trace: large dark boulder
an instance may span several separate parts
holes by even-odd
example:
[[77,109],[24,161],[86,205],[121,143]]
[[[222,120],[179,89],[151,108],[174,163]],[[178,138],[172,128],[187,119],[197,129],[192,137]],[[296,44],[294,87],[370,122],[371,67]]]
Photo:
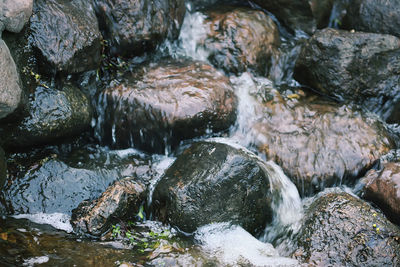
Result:
[[260,233],[273,216],[271,208],[272,196],[269,178],[269,174],[265,169],[263,163],[246,152],[222,143],[201,142],[194,144],[183,152],[167,170],[156,187],[153,196],[153,207],[156,217],[186,232],[193,232],[200,226],[215,222],[230,222],[240,225],[251,233]]
[[347,183],[351,184],[366,171],[372,167],[377,160],[391,149],[394,145],[384,125],[374,117],[368,117],[361,112],[344,105],[339,105],[332,102],[319,100],[312,97],[301,97],[297,95],[287,97],[274,90],[267,90],[264,94],[268,97],[264,103],[260,103],[259,107],[254,107],[257,111],[254,121],[248,126],[252,128],[248,134],[253,137],[252,142],[258,147],[259,151],[280,165],[284,171],[292,180],[302,195],[311,195],[327,187]]
[[398,266],[400,263],[400,229],[391,223],[378,211],[372,208],[370,205],[355,197],[346,193],[329,193],[320,197],[313,202],[306,212],[304,223],[297,237],[297,249],[292,255],[302,262],[315,266]]
[[31,39],[32,45],[37,51],[40,56],[40,63],[43,70],[52,73],[60,71],[70,73],[82,72],[88,70],[98,68],[101,58],[101,36],[94,10],[90,1],[82,0],[38,0],[34,2],[34,13],[30,21]]
[[383,164],[382,168],[378,170],[373,169],[368,172],[363,180],[366,184],[363,190],[363,198],[371,201],[377,205],[385,212],[386,216],[394,222],[400,225],[400,163],[394,162],[388,162]]
[[105,112],[99,114],[97,129],[105,142],[114,147],[130,147],[134,146],[144,150],[162,153],[170,146],[175,146],[183,139],[202,135],[210,130],[215,132],[227,129],[236,119],[236,98],[228,78],[211,66],[201,62],[168,60],[164,60],[154,64],[147,64],[126,75],[120,84],[112,84],[100,95],[99,104]]
[[358,32],[354,33],[335,29],[325,29],[318,32],[303,46],[295,66],[294,77],[299,82],[310,86],[322,93],[344,100],[351,100],[380,115],[391,123],[400,120],[398,109],[400,98],[399,92],[400,88],[399,62],[400,58],[400,40],[393,36]]
[[37,85],[34,93],[30,96],[28,108],[30,113],[20,121],[14,122],[10,122],[0,127],[0,132],[2,136],[5,147],[24,147],[39,144],[48,143],[64,137],[70,137],[80,134],[90,126],[91,114],[91,107],[89,102],[85,95],[78,89],[71,85],[65,85],[61,90],[50,88],[45,84]]
[[297,1],[289,0],[252,0],[257,4],[263,8],[274,14],[283,24],[294,31],[297,30],[301,30],[311,35],[316,29],[316,23],[308,0],[295,0]]
[[378,33],[396,35],[394,36],[400,37],[400,1],[380,0],[354,0],[347,6],[347,14],[344,19],[344,27],[348,29],[354,29],[358,31]]
[[205,49],[209,53],[208,60],[216,67],[222,69],[226,72],[238,74],[251,69],[263,75],[267,75],[272,62],[278,58],[278,48],[280,44],[278,29],[272,19],[263,12],[247,8],[221,8],[219,9],[212,9],[205,12],[206,18],[203,23],[206,33],[205,39],[199,39],[197,45]]
[[[3,0],[0,7],[0,37],[1,37],[2,28],[5,28],[5,30],[12,32],[17,32],[21,31],[25,23],[27,23],[29,19],[32,14],[33,0]],[[1,25],[3,23],[3,27]]]
[[136,182],[132,176],[121,180],[117,181],[107,188],[106,190],[99,198],[92,201],[88,200],[83,201],[76,209],[72,210],[71,224],[76,232],[81,232],[93,235],[100,235],[106,231],[108,231],[112,222],[126,218],[132,218],[134,214],[137,214],[140,206],[145,199],[145,187],[143,184]]
[[94,0],[96,12],[99,19],[99,23],[105,39],[109,41],[110,51],[112,55],[121,55],[125,56],[138,55],[155,48],[159,44],[166,39],[174,39],[178,37],[180,28],[185,14],[185,0]]
[[5,117],[9,114],[13,112],[18,106],[20,102],[22,90],[21,90],[19,78],[15,63],[5,42],[0,39],[0,119]]
[[46,149],[13,154],[9,154],[8,165],[8,179],[0,197],[6,204],[7,213],[11,214],[28,213],[64,213],[69,214],[83,201],[96,199],[115,181],[127,177],[133,177],[141,184],[146,184],[152,176],[151,162],[147,159],[137,155],[121,156],[115,153],[95,147],[75,148],[65,154],[56,149],[52,150]]

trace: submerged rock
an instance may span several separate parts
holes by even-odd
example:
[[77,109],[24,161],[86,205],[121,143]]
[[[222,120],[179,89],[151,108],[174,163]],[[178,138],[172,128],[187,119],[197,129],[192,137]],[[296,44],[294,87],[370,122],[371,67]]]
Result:
[[71,222],[76,232],[82,232],[94,235],[100,235],[109,229],[113,221],[120,220],[129,216],[131,217],[138,212],[142,201],[145,199],[145,186],[136,182],[132,176],[121,180],[117,181],[107,188],[105,192],[97,199],[92,201],[86,200],[79,204],[77,208],[72,211],[72,215]]
[[263,75],[268,75],[269,68],[272,64],[272,61],[277,60],[278,54],[278,48],[280,44],[278,29],[272,19],[263,12],[246,8],[223,8],[215,10],[210,10],[205,12],[206,16],[204,23],[206,34],[205,40],[200,39],[197,45],[202,47],[209,52],[208,59],[212,64],[228,73],[233,73],[237,74],[245,71],[250,68]]
[[297,99],[300,95],[295,95],[291,98],[282,96],[276,91],[271,91],[267,94],[270,98],[258,107],[257,118],[253,124],[250,133],[254,139],[254,143],[262,153],[282,167],[284,171],[293,181],[302,195],[310,195],[322,190],[327,187],[344,183],[351,183],[371,167],[383,155],[388,152],[393,145],[389,136],[383,124],[375,118],[369,117],[358,111],[344,105],[339,105],[325,101],[317,101],[307,97]]
[[306,213],[304,224],[297,237],[297,249],[292,255],[303,263],[319,266],[398,266],[400,262],[400,229],[388,221],[381,213],[374,209],[368,204],[346,193],[329,193],[320,197],[313,202]]
[[29,115],[19,122],[11,122],[0,127],[0,132],[2,135],[5,147],[25,147],[38,144],[49,143],[63,137],[71,137],[80,134],[89,127],[91,118],[91,107],[89,102],[85,95],[78,89],[70,85],[65,85],[61,90],[50,88],[45,84],[40,84],[36,89],[33,95],[31,95],[29,102]]
[[228,78],[211,66],[200,62],[165,60],[154,64],[148,64],[139,68],[133,73],[126,75],[120,84],[111,84],[100,97],[99,104],[100,114],[98,121],[97,130],[107,144],[116,147],[137,147],[144,150],[164,153],[167,147],[174,146],[184,139],[202,135],[209,131],[215,132],[227,129],[235,121],[236,98]]
[[[8,180],[3,192],[8,214],[31,213],[64,213],[68,214],[84,200],[92,200],[98,198],[113,181],[129,176],[135,177],[140,181],[146,181],[151,176],[150,164],[147,159],[142,159],[136,155],[121,157],[111,152],[97,150],[91,151],[92,149],[74,150],[64,155],[58,151],[42,151],[38,154],[32,152],[15,154],[10,156],[8,162]],[[83,152],[87,157],[80,156]]]
[[47,72],[54,73],[60,71],[70,73],[82,72],[88,70],[97,68],[100,62],[101,58],[100,54],[101,50],[100,44],[101,36],[94,10],[90,1],[82,0],[36,0],[34,4],[34,14],[30,21],[30,25],[32,46],[37,50],[41,58],[39,62],[43,70]]
[[389,219],[390,219],[395,223],[400,225],[400,163],[389,162],[382,165],[382,170],[370,170],[365,176],[364,180],[366,184],[363,190],[363,198],[371,201],[380,207]]
[[13,112],[18,106],[20,102],[22,90],[21,91],[19,78],[15,63],[5,42],[0,39],[0,119],[5,117],[9,114]]
[[293,30],[301,30],[311,35],[316,29],[316,23],[310,6],[309,1],[305,0],[296,1],[288,0],[252,0],[257,4],[263,8],[274,14],[283,24]]
[[263,163],[246,152],[222,143],[201,142],[194,144],[183,152],[167,170],[156,187],[153,196],[153,207],[156,217],[186,232],[193,232],[200,226],[216,222],[231,222],[239,225],[251,233],[260,233],[272,217],[271,203],[272,197],[269,178],[269,174],[265,169]]
[[400,37],[400,1],[376,0],[356,0],[351,2],[347,9],[347,14],[344,20],[344,26],[348,29],[354,29],[358,31],[388,34],[394,35]]
[[159,44],[166,39],[174,39],[178,37],[180,28],[185,14],[185,0],[112,0],[94,0],[96,12],[99,19],[99,23],[105,39],[109,40],[110,51],[112,55],[121,55],[125,56],[138,55],[155,48]]
[[[17,32],[21,31],[25,23],[27,23],[29,19],[32,14],[33,0],[4,0],[0,7],[0,24],[3,24],[5,29],[11,32]],[[0,38],[1,34],[2,29],[0,29]]]
[[344,100],[351,100],[380,115],[389,122],[396,122],[400,121],[400,115],[398,111],[400,99],[398,92],[400,88],[399,64],[400,56],[400,40],[393,36],[368,33],[354,33],[332,29],[325,29],[318,32],[303,46],[294,70],[294,78],[300,82],[308,85],[322,93]]

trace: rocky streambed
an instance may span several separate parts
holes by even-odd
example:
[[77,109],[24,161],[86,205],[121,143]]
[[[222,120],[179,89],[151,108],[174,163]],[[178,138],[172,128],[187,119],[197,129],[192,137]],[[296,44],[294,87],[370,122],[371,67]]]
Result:
[[144,0],[71,0],[4,0],[0,7],[0,265],[5,266],[396,266],[400,265],[400,195],[399,164],[400,34],[398,30],[400,5],[397,1],[341,0],[304,1]]

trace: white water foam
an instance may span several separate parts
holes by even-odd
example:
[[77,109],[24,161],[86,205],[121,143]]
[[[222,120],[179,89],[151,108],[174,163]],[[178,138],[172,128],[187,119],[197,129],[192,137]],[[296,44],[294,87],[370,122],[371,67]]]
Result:
[[47,256],[41,256],[37,257],[33,257],[28,259],[25,259],[23,264],[21,265],[24,266],[30,266],[28,267],[35,266],[36,264],[40,264],[47,263],[49,261],[49,257]]
[[281,257],[271,244],[261,242],[239,226],[233,225],[226,223],[218,223],[214,224],[210,224],[199,228],[195,233],[195,239],[209,256],[213,257],[223,265],[236,266],[298,266],[298,262],[293,259]]
[[17,219],[27,219],[35,223],[42,224],[47,224],[52,226],[57,229],[62,230],[69,233],[73,232],[73,229],[71,224],[70,223],[70,219],[71,219],[69,215],[61,213],[49,213],[51,214],[43,213],[37,213],[35,214],[25,214],[13,215],[12,217],[16,218]]

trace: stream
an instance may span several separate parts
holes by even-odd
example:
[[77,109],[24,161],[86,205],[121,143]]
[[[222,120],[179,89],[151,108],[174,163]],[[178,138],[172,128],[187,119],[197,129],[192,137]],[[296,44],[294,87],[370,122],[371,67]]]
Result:
[[[135,145],[136,134],[128,136],[118,131],[121,122],[109,122],[110,107],[117,109],[119,104],[110,104],[106,94],[98,93],[96,87],[103,79],[94,71],[76,81],[92,98],[91,102],[95,108],[91,122],[91,130],[77,138],[61,143],[8,154],[8,165],[9,173],[5,187],[0,197],[0,248],[0,266],[236,266],[300,266],[300,261],[290,256],[297,249],[294,239],[304,225],[305,212],[317,197],[312,194],[320,190],[319,196],[346,193],[358,199],[359,183],[351,181],[352,173],[344,170],[334,170],[342,175],[339,180],[323,182],[312,176],[312,188],[288,178],[291,164],[282,166],[281,158],[291,153],[290,148],[273,156],[263,151],[272,151],[272,147],[264,147],[265,140],[280,137],[259,134],[256,127],[267,127],[267,131],[280,131],[285,136],[297,131],[302,133],[313,130],[313,122],[305,126],[283,124],[292,115],[294,120],[315,114],[311,107],[297,99],[319,99],[338,104],[329,97],[316,94],[299,84],[293,77],[294,66],[302,44],[310,37],[304,32],[289,33],[271,13],[270,15],[277,24],[280,37],[279,58],[273,59],[268,68],[268,75],[261,75],[249,70],[228,77],[237,99],[235,122],[225,131],[213,131],[212,126],[205,130],[205,134],[173,143],[173,133],[165,136],[161,145],[153,144],[159,137],[150,140],[146,139],[146,132],[137,133],[140,139],[157,152],[149,153]],[[255,237],[241,226],[227,222],[212,223],[199,227],[194,233],[187,233],[173,226],[159,222],[152,211],[153,195],[165,172],[176,160],[182,152],[195,142],[216,143],[225,145],[239,151],[260,164],[262,170],[269,178],[269,195],[272,213],[270,223]],[[137,214],[131,214],[131,220],[116,220],[112,227],[100,237],[76,232],[70,222],[73,211],[82,201],[96,199],[114,182],[127,177],[140,177],[140,182],[146,186],[146,195]],[[214,64],[210,60],[211,51],[199,44],[206,35],[205,15],[187,4],[186,13],[178,39],[174,41],[163,41],[153,54],[121,62],[122,68],[133,69],[149,59],[154,63],[166,57],[178,60],[190,59]],[[274,129],[265,126],[265,113],[263,104],[271,99],[285,99],[288,107],[293,107],[291,115],[281,107],[271,107],[272,112],[279,112],[277,118],[270,116]],[[334,5],[329,25],[335,28],[341,11],[340,6]],[[399,130],[393,125],[387,127],[394,133]],[[337,114],[347,110],[347,106],[339,108]],[[327,115],[320,120],[324,123],[331,118]],[[119,148],[125,140],[129,148]],[[110,82],[118,85],[118,78]],[[324,148],[317,148],[322,154]],[[299,173],[291,173],[295,178]],[[326,168],[322,164],[319,170]]]

